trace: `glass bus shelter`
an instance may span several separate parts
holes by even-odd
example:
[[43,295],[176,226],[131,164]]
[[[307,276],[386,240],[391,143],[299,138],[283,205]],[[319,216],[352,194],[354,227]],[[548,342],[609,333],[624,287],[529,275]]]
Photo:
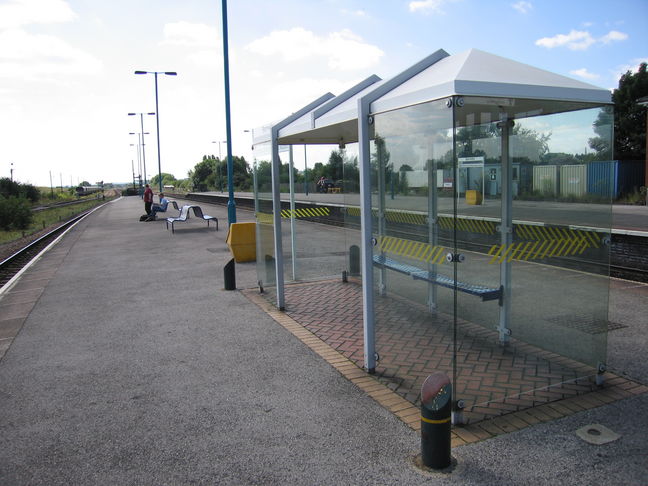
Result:
[[[257,220],[257,262],[259,285],[270,292],[279,308],[291,308],[285,296],[285,283],[329,281],[358,274],[355,286],[361,289],[363,368],[397,384],[408,382],[414,390],[431,371],[446,370],[454,382],[454,422],[501,413],[557,396],[571,385],[569,393],[600,384],[606,363],[611,205],[609,198],[587,192],[588,185],[610,185],[611,176],[599,166],[611,158],[612,116],[609,91],[474,49],[451,57],[441,49],[388,81],[372,77],[337,97],[327,94],[281,122],[255,132],[254,161]],[[316,145],[340,154],[341,192],[310,200],[294,189],[294,152],[312,150]],[[341,304],[329,301],[331,315],[335,315]],[[598,169],[587,176],[590,165],[599,164]],[[282,174],[282,164],[288,164],[288,174]]]

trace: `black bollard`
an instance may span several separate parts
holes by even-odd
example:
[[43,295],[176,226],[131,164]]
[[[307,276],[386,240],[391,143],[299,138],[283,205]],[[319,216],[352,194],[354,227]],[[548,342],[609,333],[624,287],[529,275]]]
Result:
[[224,266],[224,286],[225,290],[236,290],[235,267],[235,262],[233,258]]
[[451,465],[451,410],[452,386],[449,378],[445,373],[437,372],[428,376],[421,388],[421,454],[422,462],[425,466],[435,469],[443,469]]
[[360,275],[360,248],[356,245],[351,245],[349,252],[349,275],[355,276]]

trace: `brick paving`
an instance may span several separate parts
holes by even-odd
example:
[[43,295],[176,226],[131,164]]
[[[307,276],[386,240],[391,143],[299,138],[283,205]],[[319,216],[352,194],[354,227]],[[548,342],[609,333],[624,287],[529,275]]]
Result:
[[[456,348],[454,344],[454,324],[451,316],[430,313],[422,306],[395,297],[381,297],[376,299],[376,347],[380,357],[375,376],[378,381],[416,407],[420,405],[419,392],[424,379],[434,371],[445,371],[453,380],[457,396],[465,402],[464,418],[467,423],[474,423],[511,413],[533,409],[538,416],[538,406],[583,395],[599,389],[594,382],[595,369],[569,359],[514,340],[506,347],[499,346],[497,332],[463,321],[458,321]],[[362,288],[357,282],[342,283],[336,280],[287,285],[285,289],[287,307],[286,315],[312,333],[358,367],[363,365]],[[271,292],[264,294],[271,303],[275,295]],[[453,370],[453,356],[456,352],[456,368]]]

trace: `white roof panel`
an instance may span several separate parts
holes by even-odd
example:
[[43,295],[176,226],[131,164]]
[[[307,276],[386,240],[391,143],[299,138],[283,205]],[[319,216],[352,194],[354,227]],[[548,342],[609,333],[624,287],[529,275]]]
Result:
[[593,103],[611,103],[611,93],[607,90],[554,73],[475,49],[471,50],[442,59],[375,101],[372,105],[372,112],[380,112],[455,95],[472,96],[485,96]]

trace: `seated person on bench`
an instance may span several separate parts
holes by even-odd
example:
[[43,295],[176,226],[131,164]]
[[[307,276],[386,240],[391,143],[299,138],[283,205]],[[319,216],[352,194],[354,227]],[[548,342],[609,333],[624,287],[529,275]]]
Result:
[[155,221],[157,218],[156,213],[161,212],[166,212],[169,202],[169,200],[165,197],[163,193],[159,193],[159,200],[160,200],[159,204],[155,203],[152,205],[151,210],[149,217],[146,221]]

